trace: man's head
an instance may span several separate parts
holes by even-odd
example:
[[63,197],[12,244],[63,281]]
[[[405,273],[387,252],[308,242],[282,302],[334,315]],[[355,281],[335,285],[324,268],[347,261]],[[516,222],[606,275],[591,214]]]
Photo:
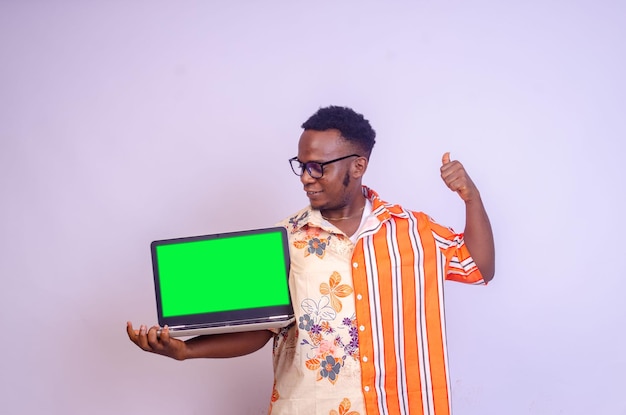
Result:
[[329,212],[334,211],[341,212],[350,211],[356,203],[362,205],[364,201],[361,190],[361,179],[367,168],[369,157],[375,141],[375,133],[367,120],[361,115],[348,108],[335,106],[320,109],[303,124],[304,131],[298,145],[298,156],[291,160],[295,174],[301,174],[301,180],[313,208]]
[[302,124],[302,128],[306,130],[324,131],[333,129],[339,131],[343,139],[355,145],[360,149],[359,154],[369,159],[373,147],[375,143],[375,138],[376,134],[369,122],[363,115],[356,112],[350,108],[338,106],[329,106],[320,109]]

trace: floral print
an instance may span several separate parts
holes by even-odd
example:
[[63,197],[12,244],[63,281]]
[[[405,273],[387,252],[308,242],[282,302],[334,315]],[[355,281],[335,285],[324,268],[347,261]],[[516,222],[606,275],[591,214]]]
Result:
[[332,355],[327,355],[325,359],[320,364],[320,376],[324,378],[328,378],[331,383],[334,383],[337,379],[340,370],[342,358],[336,359]]
[[338,411],[334,410],[334,409],[329,412],[329,415],[360,415],[358,412],[354,411],[349,411],[351,404],[350,400],[346,398],[344,398],[339,406]]
[[325,252],[326,244],[326,240],[321,240],[318,238],[311,238],[308,242],[307,253],[304,255],[314,254],[321,258],[323,258]]
[[330,239],[331,238],[325,239],[312,236],[304,240],[299,240],[294,242],[293,244],[296,248],[300,249],[304,249],[304,256],[306,257],[310,255],[316,255],[318,258],[323,259]]
[[299,318],[299,323],[298,327],[302,330],[307,331],[311,330],[313,323],[313,322],[309,314],[305,314]]
[[[317,299],[311,298],[305,298],[300,305],[303,312],[298,319],[298,328],[309,336],[301,338],[300,345],[309,347],[310,352],[307,356],[306,367],[317,372],[317,381],[327,380],[333,385],[337,380],[347,357],[358,359],[358,333],[354,316],[337,321],[339,314],[343,308],[342,299],[347,297],[353,293],[353,289],[350,285],[341,283],[342,278],[340,272],[334,271],[328,278],[328,282],[322,282],[319,287],[319,292],[321,296]],[[302,251],[304,258],[314,256],[321,260],[324,259],[327,250],[333,237],[333,233],[326,233],[319,227],[307,225],[301,226],[302,237],[294,239],[292,243],[295,248]],[[294,229],[301,225],[302,220],[307,219],[306,212],[299,217],[295,216],[288,220]],[[346,344],[344,340],[348,337],[350,341]],[[323,234],[328,236],[324,239]]]
[[[322,283],[319,288],[322,296],[318,302],[310,298],[306,298],[300,305],[305,314],[300,317],[298,327],[308,334],[308,338],[302,338],[300,345],[309,346],[311,352],[305,366],[310,370],[318,371],[316,380],[320,381],[325,379],[334,384],[338,378],[346,358],[358,359],[358,331],[356,327],[356,320],[354,316],[336,322],[338,313],[343,308],[339,298],[348,296],[353,292],[352,288],[347,284],[340,285],[341,277],[338,272],[334,272],[329,279],[329,283]],[[350,340],[347,344],[342,340],[342,336],[337,334],[338,331],[349,334]]]
[[288,334],[281,331],[275,337],[274,347],[276,383],[272,396],[271,408],[281,414],[293,413],[294,408],[316,415],[359,415],[364,413],[364,403],[361,398],[358,326],[356,321],[354,291],[351,276],[352,269],[350,260],[355,244],[339,230],[322,219],[319,211],[309,210],[302,211],[282,222],[289,232],[291,260],[291,279],[292,297],[296,319]]
[[309,211],[304,211],[300,216],[296,215],[290,218],[289,220],[289,224],[291,227],[291,232],[293,233],[297,231],[300,226],[300,222],[301,222],[307,219],[309,215]]
[[320,292],[324,295],[330,296],[331,306],[336,312],[340,312],[342,309],[342,304],[339,298],[347,297],[349,295],[354,291],[350,286],[345,284],[339,285],[341,278],[340,273],[334,272],[331,276],[328,284],[323,282],[320,286]]

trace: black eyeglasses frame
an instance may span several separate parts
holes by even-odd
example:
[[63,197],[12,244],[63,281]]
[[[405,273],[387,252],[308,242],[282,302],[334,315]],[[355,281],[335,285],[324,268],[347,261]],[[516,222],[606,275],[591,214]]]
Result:
[[[352,154],[346,156],[324,162],[310,162],[302,163],[296,156],[288,160],[294,174],[300,177],[304,174],[305,169],[310,176],[315,179],[319,179],[323,177],[324,173],[324,166],[333,163],[352,157],[362,157],[357,154]],[[310,165],[312,164],[317,165],[320,167],[321,174],[317,177],[314,174],[313,176]],[[296,161],[300,164],[299,169],[300,173],[295,169],[293,161]]]

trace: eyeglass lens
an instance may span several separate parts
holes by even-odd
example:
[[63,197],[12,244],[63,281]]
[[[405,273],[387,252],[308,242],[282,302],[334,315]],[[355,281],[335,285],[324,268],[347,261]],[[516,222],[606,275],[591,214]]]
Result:
[[298,159],[295,159],[290,160],[292,169],[295,174],[299,176],[303,175],[305,168],[309,175],[314,178],[321,178],[323,175],[323,167],[320,163],[314,162],[301,163]]

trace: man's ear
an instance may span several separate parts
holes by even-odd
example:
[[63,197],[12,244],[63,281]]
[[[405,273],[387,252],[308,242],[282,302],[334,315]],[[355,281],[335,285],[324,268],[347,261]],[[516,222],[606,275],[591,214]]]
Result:
[[365,173],[367,169],[368,163],[368,159],[365,157],[359,157],[354,160],[352,170],[353,177],[358,178],[362,177]]

